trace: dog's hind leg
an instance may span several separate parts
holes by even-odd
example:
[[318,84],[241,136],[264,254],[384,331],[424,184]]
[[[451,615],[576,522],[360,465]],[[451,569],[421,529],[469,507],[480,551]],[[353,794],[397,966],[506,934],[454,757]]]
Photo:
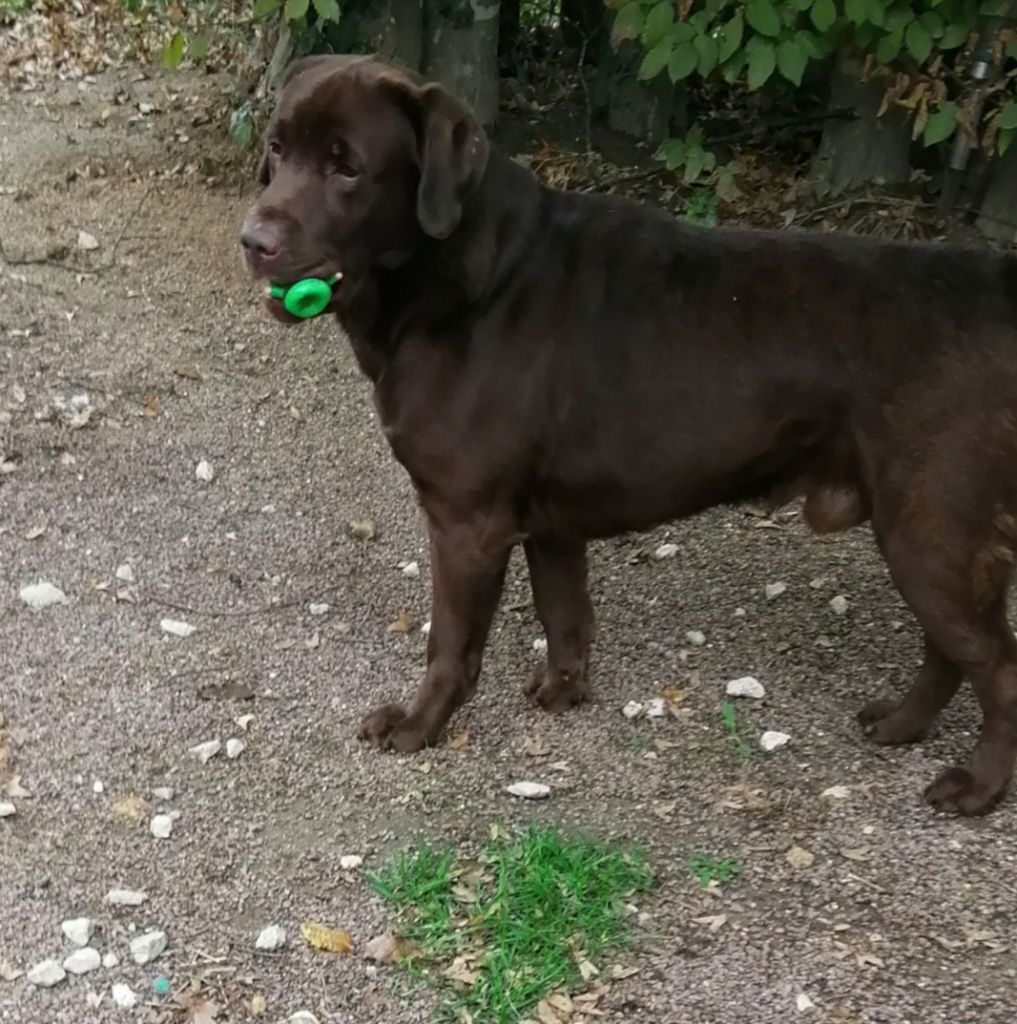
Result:
[[888,526],[874,516],[874,525],[894,581],[926,633],[926,661],[919,679],[889,721],[888,730],[930,723],[954,693],[959,671],[969,677],[983,712],[983,725],[969,764],[948,769],[926,789],[926,800],[942,809],[973,816],[990,810],[1005,792],[1017,759],[1017,644],[1007,622],[1006,593],[1012,571],[1013,539],[995,525],[979,527],[969,519],[971,506],[952,510],[946,501],[932,499]]
[[589,651],[594,629],[592,605],[588,594],[585,544],[580,541],[573,542],[531,539],[524,544],[536,610],[548,642],[547,663],[536,669],[526,688],[526,693],[541,707],[551,712],[560,712],[581,701],[588,692],[588,671]]

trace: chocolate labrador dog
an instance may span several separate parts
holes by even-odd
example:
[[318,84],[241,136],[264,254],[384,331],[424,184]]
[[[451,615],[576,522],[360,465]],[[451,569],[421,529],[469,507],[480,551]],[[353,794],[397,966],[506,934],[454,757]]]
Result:
[[[829,234],[699,228],[619,197],[569,194],[544,187],[527,169],[493,150],[468,109],[440,87],[377,57],[310,57],[292,65],[266,139],[260,196],[242,227],[242,246],[254,277],[276,284],[341,275],[326,311],[334,312],[373,388],[386,437],[414,483],[429,526],[434,602],[425,679],[408,705],[384,704],[364,719],[360,735],[375,746],[409,752],[436,741],[453,712],[473,694],[511,550],[523,544],[549,656],[527,690],[540,707],[559,712],[586,696],[593,618],[587,588],[586,543],[747,499],[804,500],[804,518],[823,534],[870,521],[895,583],[924,630],[924,662],[904,698],[875,701],[859,713],[865,729],[878,744],[910,743],[924,737],[967,675],[983,710],[983,727],[969,764],[944,771],[925,791],[931,804],[965,814],[985,812],[1004,794],[1017,756],[1017,644],[1007,621],[1006,594],[1017,546],[1017,259],[945,246],[900,244]],[[279,298],[265,297],[269,313],[292,322]]]

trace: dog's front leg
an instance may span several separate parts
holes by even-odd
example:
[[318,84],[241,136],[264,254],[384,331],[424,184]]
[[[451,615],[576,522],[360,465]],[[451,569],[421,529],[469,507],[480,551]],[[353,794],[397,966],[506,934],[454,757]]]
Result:
[[385,704],[365,717],[359,735],[374,746],[408,752],[435,743],[454,711],[474,694],[480,672],[484,646],[501,595],[506,568],[516,535],[497,517],[478,517],[450,526],[433,519],[430,524],[430,546],[433,583],[431,627],[428,639],[426,675],[409,705]]

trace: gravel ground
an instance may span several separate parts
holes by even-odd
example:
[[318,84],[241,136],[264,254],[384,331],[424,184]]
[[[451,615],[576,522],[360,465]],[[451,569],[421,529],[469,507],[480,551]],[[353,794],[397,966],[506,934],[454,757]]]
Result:
[[[658,873],[636,949],[625,956],[641,973],[610,988],[601,1021],[682,1024],[1013,1022],[1017,1009],[1017,797],[981,821],[939,818],[920,801],[922,786],[969,751],[980,719],[966,688],[926,745],[896,751],[872,748],[852,721],[864,699],[903,687],[917,668],[917,636],[864,529],[826,542],[807,536],[794,511],[767,520],[730,508],[668,530],[597,546],[591,571],[600,625],[593,701],[555,720],[527,706],[521,692],[539,633],[517,558],[476,699],[452,725],[467,743],[408,757],[374,754],[354,740],[359,715],[377,701],[409,693],[422,666],[428,586],[423,529],[408,485],[389,455],[347,346],[331,323],[286,330],[261,320],[236,256],[236,231],[249,196],[186,171],[215,140],[194,131],[161,82],[126,74],[1,97],[0,115],[0,238],[9,257],[46,255],[109,269],[82,275],[49,264],[0,265],[0,442],[9,472],[0,477],[0,802],[17,775],[16,815],[0,821],[0,960],[20,970],[71,951],[59,923],[85,914],[99,922],[95,946],[122,963],[44,990],[0,979],[0,1021],[36,1023],[187,1019],[153,994],[158,974],[179,993],[198,980],[221,1007],[218,1021],[281,1020],[307,1009],[323,1023],[427,1021],[429,995],[392,970],[311,951],[297,935],[308,917],[346,928],[360,945],[392,923],[361,877],[390,851],[422,838],[479,845],[495,822],[510,829],[534,820],[642,842]],[[765,683],[766,699],[739,705],[739,727],[753,754],[742,759],[721,723],[724,682],[751,673]],[[701,890],[686,867],[694,853],[738,857],[743,874],[719,896]],[[668,721],[626,720],[619,709],[669,688],[685,693]],[[153,965],[130,963],[129,938],[152,927],[166,930],[170,947]],[[200,764],[186,753],[197,742],[243,736],[244,753]],[[30,610],[18,590],[43,578],[66,592],[67,604]],[[553,796],[540,806],[512,800],[503,786],[520,778],[550,783]],[[255,953],[254,936],[269,923],[283,924],[291,939],[280,953]],[[104,896],[114,886],[146,891],[138,909],[110,908]],[[171,839],[153,839],[148,820],[158,809],[179,811]],[[112,1006],[112,983],[130,983],[142,999],[132,1012]],[[765,755],[757,741],[766,728],[790,733],[790,745]],[[375,541],[354,539],[347,523],[370,517],[378,526]],[[197,627],[187,638],[163,632],[164,617]],[[417,623],[407,635],[388,628],[404,611]],[[807,868],[788,863],[793,846],[813,854]],[[340,868],[348,853],[366,858],[359,872]],[[674,558],[652,557],[664,541],[678,546]],[[93,252],[77,247],[82,229],[99,243]],[[199,461],[211,463],[213,480],[196,479]],[[778,581],[787,591],[768,601],[765,587]],[[844,615],[829,606],[836,594],[850,602]],[[419,579],[398,569],[418,559]],[[114,576],[126,563],[135,582]]]

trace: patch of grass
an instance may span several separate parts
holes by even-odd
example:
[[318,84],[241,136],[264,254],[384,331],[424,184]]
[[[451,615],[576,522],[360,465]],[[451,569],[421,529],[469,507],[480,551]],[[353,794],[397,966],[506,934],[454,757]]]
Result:
[[443,987],[442,1012],[447,1020],[472,1020],[474,1024],[509,1024],[523,1018],[543,997],[556,990],[575,990],[607,951],[625,944],[626,930],[620,904],[633,893],[648,890],[653,877],[643,855],[585,839],[567,838],[552,830],[532,828],[517,839],[494,838],[473,863],[457,862],[451,852],[420,849],[402,854],[370,881],[377,893],[403,910],[401,934],[417,951],[409,966],[424,971]]
[[730,701],[725,701],[721,709],[724,728],[729,738],[735,745],[742,760],[748,760],[751,755],[751,749],[741,736],[738,729],[736,712],[734,704]]
[[741,871],[741,866],[737,859],[730,857],[719,858],[714,856],[702,854],[694,854],[689,861],[689,868],[700,884],[705,888],[712,884],[725,885],[739,875]]

